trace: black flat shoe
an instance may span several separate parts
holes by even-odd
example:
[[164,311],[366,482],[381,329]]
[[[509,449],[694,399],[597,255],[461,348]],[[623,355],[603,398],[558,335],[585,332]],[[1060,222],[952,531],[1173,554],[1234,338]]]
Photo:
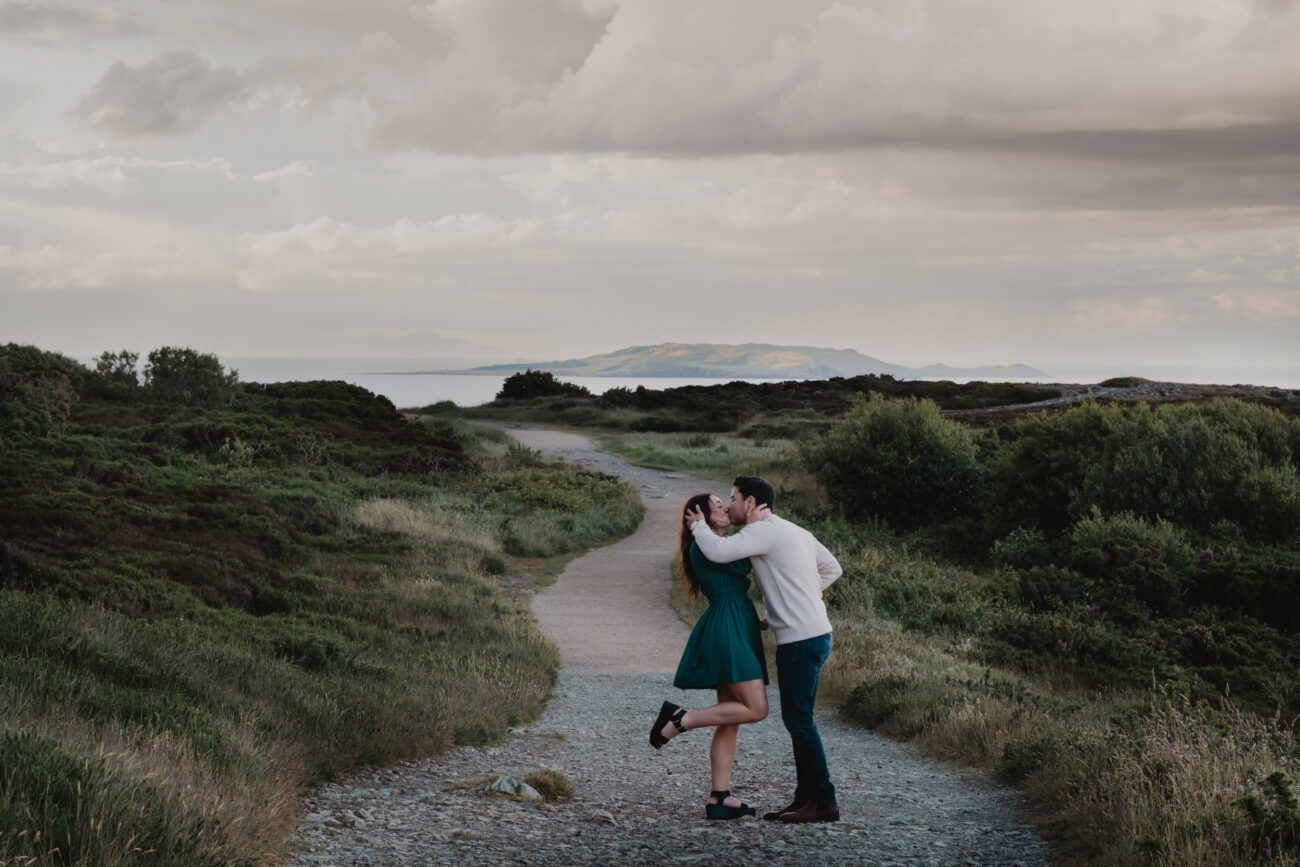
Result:
[[717,799],[718,803],[714,804],[706,804],[705,817],[710,820],[726,820],[737,819],[747,815],[752,816],[756,815],[756,809],[750,805],[742,802],[739,806],[733,807],[722,803],[726,798],[731,796],[730,790],[712,791],[709,797]]
[[660,749],[669,740],[660,733],[664,726],[671,720],[679,732],[685,730],[681,720],[686,710],[673,703],[665,701],[662,706],[658,716],[650,732],[649,741],[650,745],[656,749]]

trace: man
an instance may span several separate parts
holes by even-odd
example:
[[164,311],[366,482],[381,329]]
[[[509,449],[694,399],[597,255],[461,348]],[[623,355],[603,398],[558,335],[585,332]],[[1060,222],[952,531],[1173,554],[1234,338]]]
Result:
[[700,508],[686,513],[686,520],[702,553],[712,562],[725,563],[749,557],[762,590],[768,614],[766,621],[777,639],[776,660],[783,722],[791,737],[798,781],[791,804],[765,814],[763,819],[794,823],[838,821],[839,810],[813,712],[820,671],[832,648],[832,631],[821,593],[843,573],[838,561],[808,531],[773,514],[774,494],[772,486],[760,477],[738,476],[733,483],[728,512],[733,525],[744,525],[737,534],[725,538],[711,531]]

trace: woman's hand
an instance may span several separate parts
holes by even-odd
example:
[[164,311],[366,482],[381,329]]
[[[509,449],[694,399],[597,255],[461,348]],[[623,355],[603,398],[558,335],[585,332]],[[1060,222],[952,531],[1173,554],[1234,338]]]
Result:
[[760,630],[765,631],[770,630],[770,625],[766,617],[759,619]]

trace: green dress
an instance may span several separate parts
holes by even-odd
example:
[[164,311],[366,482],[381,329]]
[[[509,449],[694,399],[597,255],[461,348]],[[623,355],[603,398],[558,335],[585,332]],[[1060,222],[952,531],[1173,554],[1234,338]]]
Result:
[[690,562],[699,581],[700,590],[709,600],[709,606],[697,622],[689,638],[674,679],[674,686],[685,689],[698,688],[714,688],[723,683],[732,683],[758,679],[769,682],[758,617],[753,603],[748,596],[750,560],[744,559],[725,564],[712,563],[702,553],[693,541],[689,551]]

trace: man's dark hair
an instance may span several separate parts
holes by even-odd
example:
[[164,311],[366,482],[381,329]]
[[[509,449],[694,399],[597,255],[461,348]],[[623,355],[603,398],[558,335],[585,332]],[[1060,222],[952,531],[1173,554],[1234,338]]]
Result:
[[774,489],[770,483],[759,477],[741,475],[734,478],[733,485],[743,498],[753,497],[757,505],[762,506],[766,505],[770,509],[774,509]]

